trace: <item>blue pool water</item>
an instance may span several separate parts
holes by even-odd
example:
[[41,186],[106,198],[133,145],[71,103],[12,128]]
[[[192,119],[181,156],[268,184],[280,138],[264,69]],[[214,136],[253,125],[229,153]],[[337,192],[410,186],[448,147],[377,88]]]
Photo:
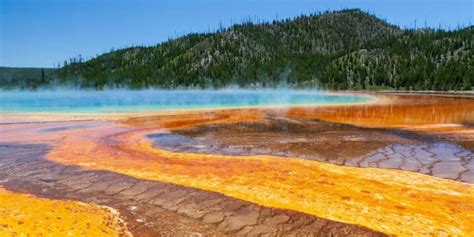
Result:
[[54,91],[0,91],[0,113],[69,113],[108,113],[141,112],[180,109],[210,108],[254,106],[281,106],[304,105],[358,103],[370,101],[369,97],[332,95],[323,92],[299,90],[177,90],[124,90],[90,91],[58,90]]

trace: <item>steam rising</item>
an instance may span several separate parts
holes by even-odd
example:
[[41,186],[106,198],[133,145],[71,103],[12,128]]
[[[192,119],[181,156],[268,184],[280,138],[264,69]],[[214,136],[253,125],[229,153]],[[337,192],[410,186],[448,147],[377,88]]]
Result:
[[95,113],[142,112],[181,109],[236,107],[259,106],[280,106],[322,104],[332,104],[364,102],[369,99],[364,97],[332,95],[320,91],[300,90],[251,90],[230,89],[226,90],[115,90],[93,91],[64,90],[22,91],[3,91],[0,95],[0,113],[30,112],[56,112]]

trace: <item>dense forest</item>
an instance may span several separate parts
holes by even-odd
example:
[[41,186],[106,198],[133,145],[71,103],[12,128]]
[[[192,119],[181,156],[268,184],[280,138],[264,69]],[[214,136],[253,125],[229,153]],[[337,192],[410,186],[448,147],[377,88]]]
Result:
[[43,87],[50,86],[58,80],[57,69],[39,68],[18,68],[0,67],[0,89],[35,89],[39,87]]
[[191,34],[153,46],[128,48],[115,50],[86,61],[79,57],[69,59],[60,67],[52,72],[41,71],[42,78],[24,81],[22,77],[5,77],[0,67],[0,86],[4,88],[12,87],[33,88],[58,85],[97,89],[110,88],[219,88],[235,86],[254,88],[280,86],[348,90],[379,90],[383,89],[404,90],[472,90],[474,86],[473,26],[453,31],[426,29],[417,29],[403,30],[371,15],[359,10],[345,10],[341,11],[300,16],[292,19],[258,23],[249,21],[210,33]]

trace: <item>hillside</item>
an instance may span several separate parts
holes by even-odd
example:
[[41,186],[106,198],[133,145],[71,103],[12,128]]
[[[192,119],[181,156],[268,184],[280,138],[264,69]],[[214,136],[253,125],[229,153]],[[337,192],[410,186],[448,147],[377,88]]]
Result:
[[474,84],[474,55],[473,44],[474,28],[471,27],[453,32],[433,31],[429,30],[407,31],[399,37],[395,37],[346,54],[333,60],[326,66],[320,82],[330,88],[368,89],[373,88],[415,90],[473,90]]
[[134,47],[114,51],[85,62],[75,58],[70,59],[58,72],[60,84],[89,88],[120,87],[141,88],[155,87],[166,88],[186,87],[199,88],[219,88],[231,86],[252,87],[267,87],[278,86],[305,87],[331,89],[358,89],[469,90],[474,86],[473,65],[473,26],[457,31],[425,30],[402,30],[360,10],[345,10],[272,22],[258,23],[248,22],[212,33],[202,34],[191,34],[150,47]]
[[45,68],[20,68],[4,67],[0,67],[0,88],[9,89],[35,89],[39,87],[43,87],[52,83],[53,78],[57,78],[56,71],[55,69]]

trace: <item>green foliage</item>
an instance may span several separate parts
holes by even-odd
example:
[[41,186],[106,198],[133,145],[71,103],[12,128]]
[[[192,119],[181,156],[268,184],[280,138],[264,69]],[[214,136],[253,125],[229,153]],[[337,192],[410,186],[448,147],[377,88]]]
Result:
[[134,47],[112,51],[85,62],[80,58],[72,58],[61,67],[58,72],[60,84],[87,88],[146,88],[150,87],[171,88],[183,87],[188,88],[219,88],[231,86],[252,87],[269,87],[282,85],[294,87],[315,87],[327,89],[375,90],[386,89],[425,90],[471,90],[474,85],[473,66],[473,27],[455,31],[429,30],[402,30],[360,10],[345,10],[336,12],[328,12],[278,21],[257,23],[249,21],[213,33],[201,34],[191,34],[150,47]]
[[473,43],[474,27],[453,32],[435,31],[429,30],[407,31],[400,37],[394,37],[388,40],[377,42],[336,59],[326,66],[323,84],[331,88],[367,89],[382,88],[402,90],[472,90],[474,83],[473,71],[474,67]]
[[7,89],[28,89],[33,90],[46,85],[50,85],[56,81],[57,79],[56,71],[54,69],[32,68],[20,68],[0,67],[0,88]]

